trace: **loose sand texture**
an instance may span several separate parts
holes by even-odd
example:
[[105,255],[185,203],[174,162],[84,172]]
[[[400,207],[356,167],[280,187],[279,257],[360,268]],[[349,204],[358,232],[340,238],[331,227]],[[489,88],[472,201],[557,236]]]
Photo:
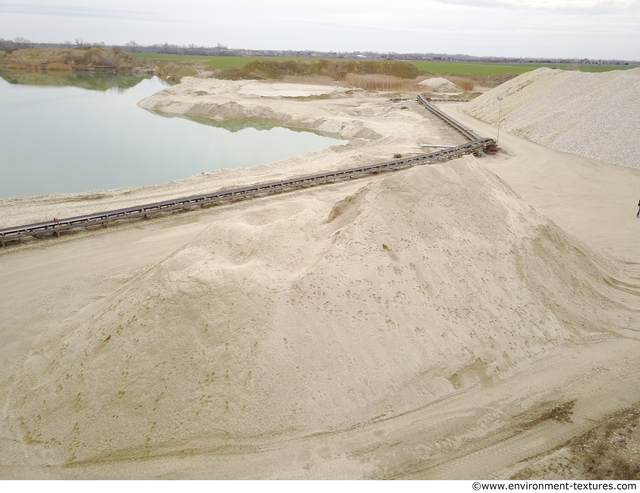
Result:
[[264,83],[256,82],[254,83],[243,84],[238,93],[244,95],[249,95],[267,97],[273,97],[279,95],[286,97],[306,97],[326,95],[334,93],[338,91],[343,92],[347,90],[337,86],[284,83]]
[[[6,289],[0,301],[0,410],[0,478],[426,478],[459,479],[507,477],[533,456],[545,453],[592,428],[597,420],[640,401],[640,296],[640,254],[632,241],[621,241],[620,227],[636,227],[633,203],[621,215],[607,194],[640,187],[640,172],[550,150],[504,132],[503,152],[493,157],[462,159],[184,214],[8,248],[0,251],[0,282]],[[252,114],[306,128],[322,128],[350,139],[350,144],[247,170],[227,170],[163,186],[109,192],[87,205],[79,195],[70,196],[68,211],[144,198],[240,184],[388,159],[393,152],[418,152],[421,143],[456,143],[463,139],[413,103],[394,104],[386,97],[338,92],[327,99],[290,100],[278,90],[267,97],[239,94],[246,82],[189,79],[140,103],[150,110],[216,118],[250,118]],[[22,218],[65,205],[60,196],[38,198]],[[442,106],[475,130],[490,137],[494,129],[459,112],[459,106]],[[605,180],[606,186],[580,193],[588,181],[575,180],[574,172]],[[595,200],[601,209],[589,222],[571,220]],[[17,215],[27,201],[4,201]],[[564,190],[572,203],[551,200]],[[597,234],[598,228],[611,228],[611,236]],[[519,171],[536,179],[519,179]],[[542,162],[545,172],[532,173]]]

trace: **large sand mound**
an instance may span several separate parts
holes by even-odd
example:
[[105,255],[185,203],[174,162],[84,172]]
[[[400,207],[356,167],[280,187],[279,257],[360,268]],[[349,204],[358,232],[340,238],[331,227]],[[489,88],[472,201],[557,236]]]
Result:
[[493,124],[497,121],[499,108],[497,96],[502,95],[501,124],[503,129],[551,148],[592,158],[607,163],[640,168],[640,163],[635,151],[640,130],[640,69],[613,71],[605,73],[588,73],[541,68],[522,75],[503,84],[468,103],[464,108],[465,112],[478,119]]
[[596,255],[525,204],[502,182],[469,157],[439,166],[424,166],[367,182],[355,193],[335,201],[298,199],[257,203],[213,224],[190,243],[101,301],[90,317],[82,311],[62,322],[61,336],[39,345],[14,379],[5,407],[6,432],[38,454],[42,465],[68,464],[208,451],[215,454],[250,452],[296,437],[327,433],[402,414],[460,390],[499,381],[519,371],[522,366],[558,348],[599,338],[614,330],[615,305],[609,299],[611,280],[602,271],[610,268]]

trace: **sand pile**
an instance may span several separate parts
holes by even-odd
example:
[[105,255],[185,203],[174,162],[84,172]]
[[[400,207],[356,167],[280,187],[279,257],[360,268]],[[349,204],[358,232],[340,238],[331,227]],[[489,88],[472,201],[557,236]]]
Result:
[[81,311],[60,322],[59,336],[42,342],[12,379],[5,407],[5,432],[30,450],[31,461],[54,465],[206,452],[213,454],[250,453],[298,437],[331,432],[406,413],[459,390],[499,381],[555,348],[606,337],[615,326],[612,314],[619,310],[608,297],[611,288],[601,270],[610,268],[588,249],[529,207],[497,178],[469,157],[442,165],[424,166],[364,182],[357,192],[330,201],[318,193],[313,201],[304,195],[250,205],[214,223],[190,243],[94,305],[91,316]]
[[450,94],[460,94],[465,93],[463,89],[446,79],[439,77],[434,78],[426,79],[418,84],[433,93]]
[[640,130],[640,68],[602,73],[588,73],[540,68],[511,80],[473,100],[464,107],[464,111],[475,118],[493,124],[497,121],[499,106],[496,97],[502,94],[501,126],[504,130],[554,149],[592,158],[604,162],[624,166],[640,168],[640,162],[635,151]]

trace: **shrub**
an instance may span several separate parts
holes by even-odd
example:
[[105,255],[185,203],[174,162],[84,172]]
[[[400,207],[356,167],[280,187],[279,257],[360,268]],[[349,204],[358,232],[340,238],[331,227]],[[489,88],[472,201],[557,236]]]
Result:
[[180,78],[186,76],[192,76],[197,75],[197,71],[188,63],[182,63],[175,61],[162,61],[156,69],[156,75],[161,77],[174,78]]
[[448,76],[447,79],[462,89],[467,92],[472,92],[475,87],[476,83],[474,80],[467,78],[455,76]]
[[70,70],[75,67],[109,69],[116,69],[131,68],[137,66],[135,59],[129,53],[119,52],[101,47],[94,46],[80,49],[58,48],[25,48],[17,49],[2,59],[3,67],[56,70]]
[[346,83],[354,87],[358,87],[370,91],[386,91],[390,92],[411,91],[419,91],[420,89],[415,79],[402,79],[394,76],[375,74],[369,74],[361,75],[349,73],[345,78]]
[[374,60],[334,60],[290,61],[266,60],[253,60],[241,67],[230,67],[222,70],[217,78],[230,80],[249,79],[280,79],[286,76],[320,76],[343,80],[349,74],[358,74],[362,75],[375,74],[385,75],[403,79],[414,79],[418,74],[418,69],[409,63],[398,61]]
[[58,62],[54,62],[46,64],[46,70],[51,70],[56,71],[54,70],[63,71],[70,71],[74,69],[68,65],[64,63]]

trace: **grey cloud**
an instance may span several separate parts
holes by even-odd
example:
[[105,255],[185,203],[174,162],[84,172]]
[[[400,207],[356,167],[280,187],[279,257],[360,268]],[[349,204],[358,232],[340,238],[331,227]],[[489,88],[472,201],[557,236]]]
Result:
[[640,0],[634,0],[630,2],[613,1],[609,0],[605,1],[599,1],[592,5],[564,5],[557,3],[550,2],[544,5],[535,5],[518,2],[511,2],[503,0],[432,0],[435,2],[443,5],[458,6],[472,8],[485,8],[509,10],[515,10],[532,11],[554,15],[628,15],[632,13],[640,13]]
[[498,0],[432,0],[436,3],[447,5],[469,7],[491,8],[514,9],[518,8],[517,5],[509,2]]
[[179,22],[178,18],[160,14],[150,11],[137,11],[121,10],[110,8],[100,8],[65,6],[56,6],[37,4],[0,3],[0,13],[13,14],[21,14],[45,16],[53,16],[91,18],[156,21],[165,22]]

